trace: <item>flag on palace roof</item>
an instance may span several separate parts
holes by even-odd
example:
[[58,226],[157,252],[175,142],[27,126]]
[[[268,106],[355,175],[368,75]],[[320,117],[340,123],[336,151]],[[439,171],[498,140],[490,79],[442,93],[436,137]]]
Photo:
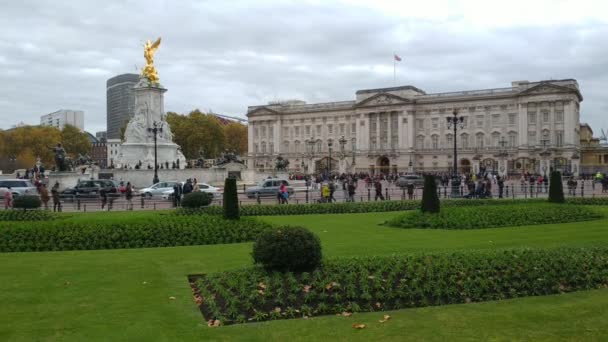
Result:
[[401,57],[396,54],[394,54],[394,59],[395,61],[399,61],[400,62],[402,60]]

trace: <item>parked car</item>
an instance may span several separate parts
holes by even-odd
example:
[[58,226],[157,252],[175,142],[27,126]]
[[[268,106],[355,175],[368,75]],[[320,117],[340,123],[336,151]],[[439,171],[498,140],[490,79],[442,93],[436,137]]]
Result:
[[[214,198],[219,198],[222,196],[222,192],[220,188],[212,186],[206,183],[198,183],[199,189],[200,192],[204,192],[212,194]],[[171,190],[167,190],[162,194],[162,198],[168,200],[172,200],[173,198],[173,193],[174,191],[172,187]],[[180,182],[182,183],[182,188],[185,183],[186,182],[184,182]]]
[[37,191],[35,186],[28,180],[20,179],[2,179],[0,182],[0,198],[2,198],[10,186],[13,197],[17,196],[28,195],[37,195]]
[[177,181],[170,181],[168,182],[160,182],[139,190],[139,194],[146,197],[146,198],[159,197],[163,196],[165,192],[169,191],[173,192],[173,188]]
[[412,183],[417,188],[422,188],[424,185],[424,177],[418,175],[412,174],[407,174],[399,177],[396,182],[396,185],[402,188],[407,186],[407,184]]
[[108,180],[85,180],[83,181],[79,181],[77,185],[72,188],[68,188],[62,191],[61,196],[68,199],[81,198],[98,198],[103,190],[110,196],[121,196],[118,188],[119,186],[116,181]]
[[282,182],[286,182],[289,195],[292,196],[295,192],[292,186],[290,186],[289,181],[280,179],[267,179],[262,181],[255,186],[246,189],[245,193],[248,198],[257,198],[258,196],[262,197],[275,196],[276,198],[280,186]]

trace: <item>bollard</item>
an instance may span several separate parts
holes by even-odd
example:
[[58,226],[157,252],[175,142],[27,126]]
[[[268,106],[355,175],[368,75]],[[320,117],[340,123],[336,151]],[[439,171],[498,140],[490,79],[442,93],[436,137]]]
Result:
[[84,212],[86,212],[86,204],[83,205]]
[[584,180],[581,185],[581,197],[584,197]]
[[447,188],[448,187],[444,186],[444,198],[447,198]]
[[144,196],[141,196],[141,209],[144,209],[144,204],[145,206],[144,200]]
[[257,193],[256,196],[256,200],[257,204],[261,204],[261,201],[259,193]]
[[306,195],[305,198],[307,205],[309,202],[309,191],[307,187],[305,194]]
[[77,210],[80,211],[81,204],[79,198],[77,201]]
[[155,211],[156,209],[156,202],[155,201],[153,206]]
[[299,204],[299,200],[297,198],[296,200],[296,204]]
[[464,190],[462,184],[460,187],[460,196],[462,197],[463,196],[463,192]]
[[507,184],[506,189],[506,196],[508,199],[509,193],[509,187]]
[[371,201],[371,193],[369,188],[367,189],[368,195],[367,193],[368,197],[367,195],[368,198],[368,201]]
[[385,196],[386,200],[389,200],[390,199],[389,196],[388,188],[385,188]]
[[404,187],[402,190],[402,200],[405,200],[405,196],[406,192]]

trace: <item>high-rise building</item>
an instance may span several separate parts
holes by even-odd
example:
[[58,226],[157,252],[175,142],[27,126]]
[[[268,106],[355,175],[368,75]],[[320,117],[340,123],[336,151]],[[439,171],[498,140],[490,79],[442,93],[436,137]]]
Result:
[[135,97],[133,91],[133,87],[139,80],[139,74],[121,74],[107,80],[106,94],[107,96],[107,139],[120,139],[120,131],[124,124],[130,120],[134,115],[134,107]]
[[95,135],[98,141],[101,142],[105,143],[107,140],[107,132],[105,131],[99,131],[95,133]]
[[55,112],[41,116],[40,120],[40,124],[44,126],[52,126],[61,129],[67,124],[74,126],[78,128],[82,131],[84,130],[84,112],[80,110],[61,109]]

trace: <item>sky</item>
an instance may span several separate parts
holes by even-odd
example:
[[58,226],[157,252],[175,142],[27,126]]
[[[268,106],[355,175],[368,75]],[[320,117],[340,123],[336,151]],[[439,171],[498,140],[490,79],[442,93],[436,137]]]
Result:
[[[508,1],[370,0],[264,1],[137,0],[99,1],[79,0],[17,1],[1,0],[0,23],[0,129],[10,128],[19,123],[38,124],[40,116],[61,109],[76,109],[85,111],[85,129],[92,132],[106,129],[106,79],[122,73],[137,72],[145,64],[142,45],[147,39],[163,38],[155,60],[161,83],[168,90],[165,94],[165,110],[186,113],[196,108],[232,116],[244,117],[248,107],[277,100],[298,99],[311,103],[352,100],[356,90],[404,85],[413,85],[429,93],[507,87],[515,80],[577,79],[584,99],[581,105],[581,121],[589,123],[598,135],[600,128],[608,129],[608,97],[605,89],[608,79],[608,1],[514,0]],[[397,65],[397,80],[393,80],[393,52],[403,59]]]

